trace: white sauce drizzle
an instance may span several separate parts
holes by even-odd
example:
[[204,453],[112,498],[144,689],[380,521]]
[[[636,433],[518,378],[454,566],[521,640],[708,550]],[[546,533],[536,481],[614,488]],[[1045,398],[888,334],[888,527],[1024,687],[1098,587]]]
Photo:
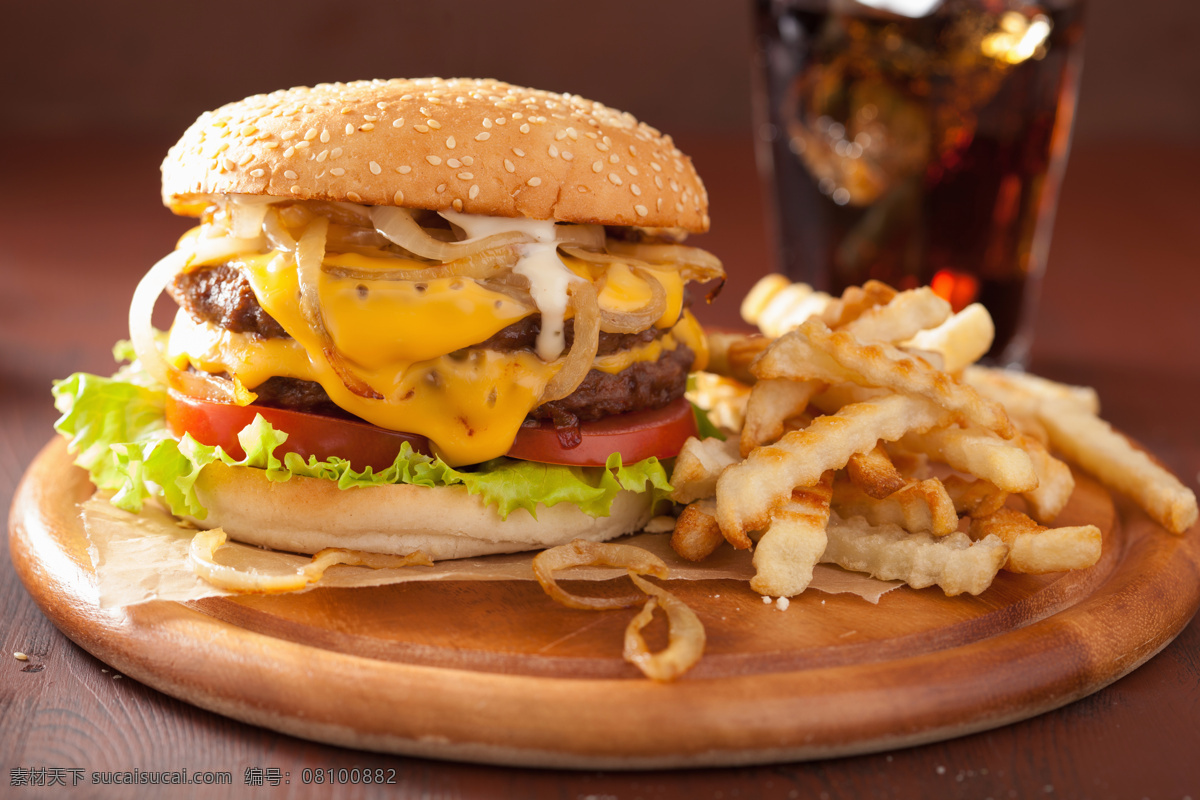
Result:
[[519,231],[534,239],[533,243],[518,245],[519,259],[512,272],[529,279],[530,294],[542,317],[541,325],[536,344],[536,352],[543,361],[552,361],[560,356],[564,348],[564,320],[568,302],[568,287],[571,281],[580,279],[567,268],[557,254],[557,233],[554,221],[466,214],[449,210],[438,212],[446,220],[463,230],[470,240],[510,231]]

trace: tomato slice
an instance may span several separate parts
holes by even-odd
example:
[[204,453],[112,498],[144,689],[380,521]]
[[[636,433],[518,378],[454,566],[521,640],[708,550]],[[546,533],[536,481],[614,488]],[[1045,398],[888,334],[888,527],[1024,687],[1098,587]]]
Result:
[[619,452],[625,465],[650,457],[671,458],[677,455],[688,437],[698,435],[694,416],[690,403],[683,397],[660,409],[632,412],[580,423],[581,443],[570,449],[562,447],[553,424],[547,421],[522,427],[507,455],[514,458],[545,463],[579,466],[603,466],[611,453]]
[[[431,455],[430,443],[424,436],[385,429],[367,423],[278,408],[233,405],[202,400],[171,391],[166,398],[166,426],[177,438],[188,432],[202,444],[219,446],[236,458],[246,457],[236,435],[260,414],[275,428],[289,435],[280,451],[297,453],[304,458],[314,455],[321,461],[334,456],[349,460],[358,471],[368,466],[378,471],[391,466],[403,443],[408,442],[415,451]],[[661,459],[675,457],[688,437],[698,435],[691,405],[682,397],[661,409],[633,412],[581,423],[581,443],[575,448],[563,448],[553,424],[546,422],[521,427],[507,456],[518,459],[571,466],[603,466],[612,453],[619,452],[625,465],[653,456]]]
[[403,443],[408,442],[415,451],[431,454],[428,440],[423,436],[384,429],[364,422],[340,419],[291,410],[256,406],[244,406],[200,400],[172,391],[167,393],[166,410],[167,428],[178,438],[186,432],[203,444],[220,446],[231,455],[242,459],[246,456],[236,436],[260,414],[275,428],[288,434],[288,439],[279,451],[296,453],[306,459],[312,454],[322,461],[334,456],[350,460],[355,469],[362,470],[368,465],[377,471],[391,466]]

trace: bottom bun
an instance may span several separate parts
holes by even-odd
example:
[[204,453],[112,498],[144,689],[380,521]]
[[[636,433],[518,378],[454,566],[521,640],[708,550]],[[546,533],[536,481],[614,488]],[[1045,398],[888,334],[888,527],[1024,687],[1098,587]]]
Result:
[[194,484],[200,501],[209,513],[204,520],[192,520],[203,528],[220,527],[236,541],[284,551],[313,554],[327,546],[403,555],[419,550],[436,560],[533,550],[564,544],[578,537],[599,542],[642,529],[652,516],[652,492],[621,491],[613,501],[610,517],[591,517],[569,502],[537,509],[537,518],[524,509],[516,509],[505,519],[462,486],[433,488],[406,484],[339,489],[333,481],[295,476],[284,482],[268,481],[263,470],[215,463],[206,466]]

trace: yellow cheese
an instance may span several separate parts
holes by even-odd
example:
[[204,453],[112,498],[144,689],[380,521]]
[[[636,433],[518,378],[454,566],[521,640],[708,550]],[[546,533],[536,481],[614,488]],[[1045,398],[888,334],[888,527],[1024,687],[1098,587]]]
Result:
[[[303,318],[299,302],[300,290],[294,258],[283,252],[241,256],[229,262],[245,274],[263,310],[278,322],[293,339],[267,339],[197,323],[181,310],[170,335],[167,357],[177,366],[230,374],[251,391],[274,375],[319,383],[339,407],[376,425],[428,436],[436,452],[452,465],[474,463],[505,454],[528,412],[533,409],[563,360],[545,363],[530,351],[502,352],[469,348],[532,313],[533,309],[467,278],[439,278],[420,281],[365,279],[322,274],[317,285],[323,319],[331,341],[357,377],[380,397],[362,397],[350,391],[323,353],[326,344]],[[689,313],[682,312],[683,282],[676,271],[652,271],[667,293],[667,307],[657,325],[674,329],[657,340],[625,352],[597,358],[593,368],[615,374],[635,362],[655,360],[682,341],[702,358],[704,336]],[[641,276],[621,264],[610,265],[601,304],[612,311],[631,311],[644,306],[653,295]],[[365,272],[428,266],[404,259],[330,253],[324,263]],[[588,264],[569,264],[575,273],[592,277]]]

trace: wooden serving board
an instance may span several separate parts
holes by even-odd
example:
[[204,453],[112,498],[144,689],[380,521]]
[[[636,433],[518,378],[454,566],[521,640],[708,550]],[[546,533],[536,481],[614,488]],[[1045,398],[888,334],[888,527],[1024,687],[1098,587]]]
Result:
[[949,738],[1027,718],[1093,693],[1144,663],[1179,634],[1200,605],[1200,535],[1171,536],[1132,506],[1083,476],[1060,524],[1092,522],[1104,530],[1104,556],[1090,571],[1043,576],[1002,575],[979,597],[946,598],[938,589],[896,589],[874,606],[855,596],[807,592],[781,612],[737,581],[672,582],[670,588],[696,609],[708,632],[707,654],[689,674],[670,686],[651,683],[621,659],[623,629],[634,611],[586,612],[558,607],[532,582],[411,583],[370,589],[324,589],[293,596],[220,598],[190,603],[154,602],[117,610],[100,610],[77,506],[93,491],[83,471],[72,467],[62,441],[56,439],[37,457],[18,490],[10,521],[13,564],[45,614],[76,643],[124,673],[170,695],[245,722],[332,744],[419,756],[510,765],[592,768],[651,768],[779,762],[869,752]]

